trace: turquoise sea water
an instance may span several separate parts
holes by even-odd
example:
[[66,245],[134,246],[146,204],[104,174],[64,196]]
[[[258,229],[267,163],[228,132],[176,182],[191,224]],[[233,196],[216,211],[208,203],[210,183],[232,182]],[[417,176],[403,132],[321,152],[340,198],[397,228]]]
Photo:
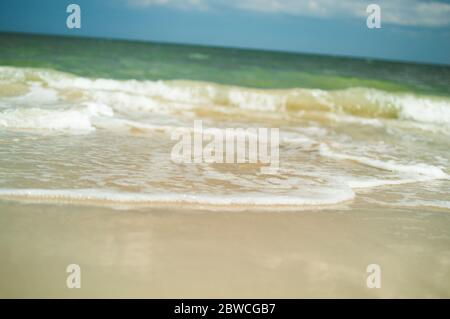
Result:
[[259,88],[299,88],[342,89],[358,86],[370,87],[390,91],[410,91],[443,95],[450,95],[450,66],[414,64],[351,58],[302,54],[183,45],[80,38],[24,35],[0,33],[0,65],[26,67],[47,68],[72,73],[83,77],[100,78],[148,80],[165,80],[182,79],[198,81],[208,81],[225,84]]

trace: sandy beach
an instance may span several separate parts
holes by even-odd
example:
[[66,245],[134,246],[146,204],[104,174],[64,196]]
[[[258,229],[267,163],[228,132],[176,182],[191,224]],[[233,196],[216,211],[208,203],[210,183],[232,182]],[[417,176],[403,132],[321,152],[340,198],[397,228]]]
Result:
[[[365,208],[358,201],[342,209],[259,212],[224,212],[199,209],[142,208],[134,210],[121,210],[98,207],[2,202],[0,206],[0,253],[2,257],[0,276],[0,297],[49,298],[53,297],[76,298],[88,297],[151,298],[285,298],[336,297],[367,298],[371,297],[396,298],[449,297],[450,273],[450,217],[445,211],[430,208],[417,210],[405,209]],[[369,290],[366,285],[366,266],[373,263],[380,264],[382,271],[382,288]],[[82,272],[82,289],[67,289],[66,284],[66,266],[73,263],[80,265]]]

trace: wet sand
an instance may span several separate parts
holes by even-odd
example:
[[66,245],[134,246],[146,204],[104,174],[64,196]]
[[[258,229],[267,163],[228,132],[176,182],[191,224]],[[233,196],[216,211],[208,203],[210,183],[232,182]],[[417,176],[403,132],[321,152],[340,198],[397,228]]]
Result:
[[[103,207],[56,204],[28,204],[2,200],[0,204],[0,253],[1,257],[0,280],[0,297],[77,298],[83,297],[226,298],[381,297],[386,298],[427,297],[450,297],[450,216],[446,210],[430,208],[403,208],[369,207],[360,201],[325,210],[279,211],[264,212],[250,211],[230,212],[210,211],[202,209],[155,207],[121,210]],[[66,267],[70,264],[81,265],[81,289],[66,288]],[[370,289],[366,287],[367,265],[374,263],[381,266],[381,289]]]

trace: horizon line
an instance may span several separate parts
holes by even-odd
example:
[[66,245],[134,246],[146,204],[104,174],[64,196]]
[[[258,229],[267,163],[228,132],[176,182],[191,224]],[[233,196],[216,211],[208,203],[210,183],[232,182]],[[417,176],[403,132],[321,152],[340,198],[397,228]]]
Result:
[[381,62],[388,63],[411,64],[431,66],[450,67],[450,63],[430,62],[407,60],[391,59],[375,57],[370,57],[354,55],[348,55],[325,53],[311,52],[287,50],[283,50],[235,46],[217,45],[213,45],[185,42],[160,41],[141,39],[133,39],[117,37],[100,36],[80,35],[70,35],[58,33],[48,33],[16,31],[0,30],[0,34],[11,34],[47,37],[75,38],[91,40],[104,40],[115,41],[130,42],[154,44],[190,46],[195,47],[224,49],[233,50],[265,52],[270,53],[280,53],[284,54],[318,56],[344,59]]

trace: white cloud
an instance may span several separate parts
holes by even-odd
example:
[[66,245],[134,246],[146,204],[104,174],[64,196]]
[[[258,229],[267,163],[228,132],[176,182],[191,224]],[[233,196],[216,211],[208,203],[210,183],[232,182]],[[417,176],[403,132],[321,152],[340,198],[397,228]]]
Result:
[[367,16],[366,9],[367,5],[371,3],[379,4],[381,8],[381,13],[382,23],[410,26],[424,26],[429,27],[446,26],[450,25],[450,4],[437,1],[405,0],[290,0],[125,0],[132,5],[141,7],[150,6],[166,6],[185,9],[203,10],[208,9],[214,10],[215,8],[226,7],[243,10],[270,13],[282,13],[301,16],[330,17],[355,17],[364,18]]
[[208,8],[207,0],[126,0],[130,5],[138,7],[157,6],[167,6],[184,9],[204,9]]

